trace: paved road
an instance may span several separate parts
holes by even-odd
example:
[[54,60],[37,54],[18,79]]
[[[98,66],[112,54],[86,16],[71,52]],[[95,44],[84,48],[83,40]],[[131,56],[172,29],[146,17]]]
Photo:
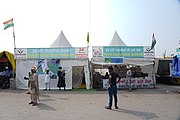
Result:
[[133,92],[129,92],[125,90],[118,90],[118,100],[119,98],[118,106],[121,108],[117,110],[113,109],[114,110],[107,110],[103,107],[108,104],[108,98],[107,91],[94,91],[92,90],[88,91],[84,90],[84,91],[79,90],[75,91],[60,91],[56,90],[50,91],[40,91],[41,94],[39,104],[36,106],[27,105],[30,100],[29,95],[25,94],[26,90],[0,90],[0,120],[180,120],[180,96],[177,92],[180,88],[180,86],[157,85],[156,89],[142,89],[134,90]]

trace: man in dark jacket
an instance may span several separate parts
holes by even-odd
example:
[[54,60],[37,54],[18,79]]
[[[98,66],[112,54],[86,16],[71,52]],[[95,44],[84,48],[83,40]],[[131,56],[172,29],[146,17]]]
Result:
[[65,86],[66,88],[65,79],[65,71],[61,69],[63,68],[61,67],[59,67],[59,70],[57,74],[59,79],[58,80],[57,88],[58,86],[60,91],[62,86],[63,88],[64,86],[64,91],[66,90]]
[[[117,102],[118,101],[117,94],[117,88],[116,84],[120,79],[120,76],[116,73],[113,71],[113,67],[111,65],[109,68],[108,66],[109,74],[109,86],[108,90],[109,98],[109,106],[105,106],[106,109],[110,109],[111,110],[112,105],[113,97],[114,95],[115,109],[118,109]],[[117,78],[119,78],[119,79],[117,82]]]

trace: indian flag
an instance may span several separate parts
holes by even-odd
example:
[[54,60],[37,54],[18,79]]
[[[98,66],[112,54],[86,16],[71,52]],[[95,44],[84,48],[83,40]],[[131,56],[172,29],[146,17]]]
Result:
[[4,23],[4,30],[5,30],[10,27],[13,27],[14,26],[13,19],[13,18],[9,20],[4,22],[3,25]]
[[154,36],[154,32],[152,38],[151,51],[153,49],[156,43],[156,40]]

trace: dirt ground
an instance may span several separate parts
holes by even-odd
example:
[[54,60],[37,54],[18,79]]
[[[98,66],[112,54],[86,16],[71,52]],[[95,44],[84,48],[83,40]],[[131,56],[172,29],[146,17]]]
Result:
[[116,109],[108,110],[104,109],[105,105],[108,105],[108,98],[107,91],[84,90],[68,91],[60,91],[56,90],[48,91],[40,91],[40,100],[37,106],[32,106],[28,104],[30,102],[30,98],[28,94],[25,94],[26,90],[0,90],[0,120],[180,120],[180,94],[177,93],[177,90],[180,90],[180,86],[157,85],[155,89],[141,89],[133,90],[131,93],[126,90],[118,90],[118,105],[120,109]]

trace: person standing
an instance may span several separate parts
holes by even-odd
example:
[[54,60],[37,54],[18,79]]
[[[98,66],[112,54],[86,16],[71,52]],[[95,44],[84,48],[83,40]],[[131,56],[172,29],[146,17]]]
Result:
[[[119,82],[120,78],[120,76],[116,73],[113,71],[113,67],[112,66],[108,67],[109,73],[109,86],[108,90],[109,98],[109,105],[104,107],[107,109],[111,109],[110,110],[112,109],[112,105],[113,97],[114,95],[114,101],[115,109],[118,109],[118,105],[117,104],[118,100],[117,95],[117,88],[116,84]],[[119,79],[118,81],[116,80]]]
[[27,89],[26,94],[30,94],[30,83],[29,79],[30,77],[32,74],[31,72],[28,72],[28,76],[29,78],[25,77],[23,78],[26,80],[28,80],[28,91]]
[[1,66],[0,68],[0,86],[3,90],[5,87],[5,71]]
[[32,106],[38,105],[37,104],[37,99],[39,99],[39,86],[38,79],[38,75],[36,71],[36,67],[34,65],[31,69],[31,73],[32,73],[29,78],[30,85],[29,90],[30,88],[30,94],[31,102],[28,104],[32,104]]
[[57,72],[58,77],[58,81],[57,88],[58,86],[60,91],[62,86],[63,88],[64,86],[64,90],[66,90],[65,87],[66,87],[65,80],[65,71],[62,71],[62,67],[59,67],[58,74]]
[[126,77],[128,85],[128,89],[131,93],[132,90],[131,83],[132,72],[130,67],[128,67],[128,69],[126,73]]
[[43,90],[46,91],[48,86],[49,86],[49,91],[51,91],[50,87],[51,77],[53,74],[49,69],[48,67],[47,70],[45,72],[45,87],[47,87]]

